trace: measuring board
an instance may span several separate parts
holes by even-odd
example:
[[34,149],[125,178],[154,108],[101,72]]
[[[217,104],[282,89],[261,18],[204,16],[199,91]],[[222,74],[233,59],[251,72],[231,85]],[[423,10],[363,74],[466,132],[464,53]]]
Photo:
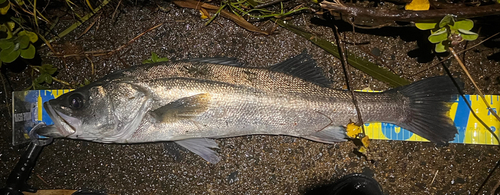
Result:
[[[49,100],[56,98],[65,93],[72,91],[68,89],[64,90],[39,90],[21,91],[13,92],[13,137],[12,142],[14,146],[29,141],[28,133],[36,123],[43,122],[49,125],[53,124],[52,120],[43,108],[43,103]],[[459,97],[452,105],[449,114],[454,121],[459,133],[451,143],[477,144],[498,145],[498,143],[494,137],[473,115],[462,97]],[[429,141],[411,132],[392,124],[386,123],[365,123],[366,134],[372,139],[411,141],[424,141]],[[479,118],[484,121],[497,136],[500,136],[499,132],[497,131],[500,127],[500,123],[487,108],[481,99],[479,95],[465,95],[466,100],[471,104],[473,110]],[[486,95],[485,97],[493,111],[497,114],[500,109],[500,95]]]

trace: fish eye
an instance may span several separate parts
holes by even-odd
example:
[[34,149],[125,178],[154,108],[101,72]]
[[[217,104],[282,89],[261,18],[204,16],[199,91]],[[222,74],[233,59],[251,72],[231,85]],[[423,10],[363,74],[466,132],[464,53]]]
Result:
[[73,94],[68,98],[69,102],[68,102],[70,107],[74,109],[79,109],[83,107],[83,96],[80,94],[76,93],[74,94]]

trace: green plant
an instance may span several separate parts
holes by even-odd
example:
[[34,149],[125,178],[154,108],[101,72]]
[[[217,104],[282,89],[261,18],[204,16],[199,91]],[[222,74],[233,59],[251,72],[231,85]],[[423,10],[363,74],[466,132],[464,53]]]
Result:
[[308,10],[310,8],[305,7],[301,7],[295,8],[287,12],[285,12],[283,7],[283,3],[281,3],[281,8],[279,12],[271,11],[266,9],[254,8],[250,9],[249,7],[255,7],[256,3],[249,0],[242,0],[234,2],[235,1],[229,0],[223,3],[225,3],[225,5],[229,5],[230,10],[235,14],[239,16],[248,16],[252,18],[262,19],[267,18],[281,18],[300,11],[304,10]]
[[47,89],[47,87],[43,85],[45,84],[50,84],[52,83],[54,79],[53,75],[57,72],[57,67],[56,69],[53,65],[47,64],[45,64],[41,66],[30,66],[33,70],[39,73],[38,77],[32,80],[32,86],[28,89]]
[[91,83],[90,80],[89,80],[86,78],[85,78],[83,83],[78,84],[78,87],[82,87]]
[[471,41],[478,38],[478,34],[470,31],[474,25],[473,21],[469,19],[465,19],[456,21],[454,17],[450,15],[446,15],[439,23],[432,22],[426,23],[415,23],[416,27],[422,30],[431,30],[431,34],[428,38],[429,41],[436,44],[435,49],[436,52],[441,53],[449,50],[448,48],[456,45],[465,40]]
[[[0,39],[0,66],[4,63],[10,63],[17,59],[19,56],[25,59],[33,59],[35,55],[36,50],[33,44],[38,40],[38,36],[34,33],[29,31],[23,30],[18,33],[14,32],[10,38]],[[6,27],[9,28],[11,27]]]
[[167,58],[159,58],[157,54],[155,52],[151,52],[152,54],[151,53],[151,58],[143,61],[142,64],[152,63],[161,62],[165,62],[170,60]]
[[[7,0],[0,0],[0,13],[3,19],[0,24],[0,32],[4,32],[0,36],[0,66],[5,63],[10,63],[14,61],[20,57],[26,59],[33,59],[35,55],[36,51],[34,44],[38,39],[38,35],[31,31],[27,30],[28,28],[22,26],[23,23],[27,23],[21,17],[13,16],[9,16],[8,12],[11,7],[11,2]],[[18,5],[22,5],[24,1],[16,1],[15,3]]]

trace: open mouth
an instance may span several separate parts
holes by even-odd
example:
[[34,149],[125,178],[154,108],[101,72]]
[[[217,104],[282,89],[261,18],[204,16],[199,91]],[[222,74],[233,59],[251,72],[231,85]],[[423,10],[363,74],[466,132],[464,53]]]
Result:
[[81,126],[82,121],[74,117],[69,116],[61,112],[54,109],[49,103],[50,101],[44,103],[44,107],[47,112],[57,128],[49,129],[45,131],[42,131],[38,132],[38,134],[49,137],[57,138],[62,137],[67,137],[75,133],[77,128]]

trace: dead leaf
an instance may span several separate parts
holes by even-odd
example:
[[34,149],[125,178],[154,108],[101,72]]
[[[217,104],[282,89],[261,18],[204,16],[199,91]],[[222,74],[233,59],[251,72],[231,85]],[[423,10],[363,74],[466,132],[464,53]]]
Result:
[[207,10],[203,8],[202,7],[200,11],[201,13],[201,19],[206,19],[210,17],[210,16]]
[[405,9],[408,10],[421,11],[425,10],[429,10],[430,6],[429,0],[412,0],[412,2],[411,2],[405,6]]

